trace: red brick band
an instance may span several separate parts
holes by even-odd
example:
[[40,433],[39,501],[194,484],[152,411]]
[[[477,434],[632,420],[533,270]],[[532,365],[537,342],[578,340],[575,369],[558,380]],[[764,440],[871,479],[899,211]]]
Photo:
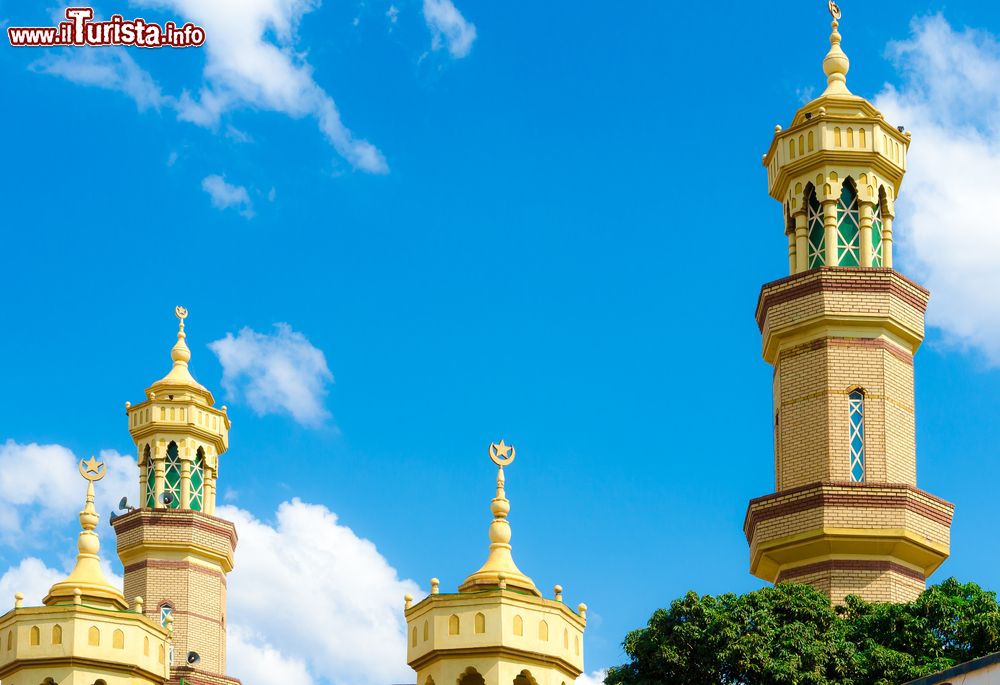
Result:
[[[855,338],[827,337],[787,348],[781,351],[778,358],[779,363],[783,359],[789,356],[795,356],[804,352],[820,350],[829,347],[846,347],[882,349],[909,366],[913,366],[913,355],[901,348],[881,338]],[[777,373],[777,363],[773,372]]]
[[864,571],[875,571],[880,573],[891,572],[901,575],[922,583],[926,580],[925,576],[919,572],[895,562],[882,560],[835,560],[823,561],[792,568],[779,572],[776,582],[788,582],[800,577],[817,573]]
[[[775,305],[820,292],[842,292],[889,293],[906,302],[923,313],[926,308],[929,291],[906,278],[892,269],[876,268],[820,267],[783,278],[764,285],[759,296],[756,315],[758,326],[762,331],[768,309]],[[799,280],[803,282],[776,292],[772,291],[773,287],[789,283],[793,283]],[[864,274],[891,275],[895,278],[863,278]],[[836,274],[848,274],[863,277],[849,279],[837,278]],[[903,283],[918,291],[918,295],[905,287]]]
[[226,520],[200,513],[186,510],[152,509],[140,509],[117,518],[112,524],[118,536],[144,525],[162,525],[188,527],[228,538],[234,549],[238,540],[234,524]]
[[[831,483],[824,482],[798,487],[751,500],[749,505],[744,524],[746,539],[751,542],[757,525],[766,520],[815,508],[830,507],[841,507],[902,508],[947,526],[951,525],[954,505],[907,484]],[[927,503],[908,496],[904,497],[883,492],[888,489],[901,490],[929,499],[946,507],[948,511],[943,511]],[[812,489],[818,491],[768,508],[755,508],[755,506],[776,499],[786,497]],[[830,492],[826,488],[851,488],[852,492]]]
[[172,570],[187,570],[209,575],[220,580],[224,587],[227,583],[226,575],[221,571],[212,569],[192,562],[179,560],[166,560],[146,559],[124,567],[124,571],[128,573],[149,568],[151,569]]

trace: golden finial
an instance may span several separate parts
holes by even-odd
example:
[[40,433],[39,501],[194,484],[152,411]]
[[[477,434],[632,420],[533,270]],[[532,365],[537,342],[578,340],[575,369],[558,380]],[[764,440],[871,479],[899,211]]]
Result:
[[824,71],[827,76],[828,86],[822,95],[851,95],[846,85],[846,78],[850,65],[849,59],[840,46],[841,36],[838,31],[839,21],[842,15],[840,8],[834,0],[828,0],[828,9],[833,19],[832,24],[832,32],[830,38],[831,47],[823,62]]
[[188,315],[187,309],[182,306],[178,305],[175,308],[175,313],[176,317],[180,320],[180,325],[183,329],[184,321]]
[[101,480],[106,474],[106,467],[104,463],[99,461],[92,455],[89,460],[80,460],[79,465],[79,469],[82,476],[88,481],[93,482]]
[[506,445],[503,439],[498,443],[491,443],[489,447],[489,455],[492,461],[501,468],[505,467],[512,463],[516,455],[516,451],[513,445]]
[[466,579],[465,583],[459,588],[460,592],[476,591],[486,587],[498,587],[502,589],[510,585],[529,592],[537,596],[541,596],[533,582],[518,569],[512,558],[510,524],[507,518],[510,511],[510,503],[506,496],[504,467],[510,465],[516,457],[515,447],[502,441],[489,444],[488,454],[493,463],[499,467],[496,479],[496,496],[492,499],[490,508],[494,518],[489,528],[490,548],[488,559],[480,569]]

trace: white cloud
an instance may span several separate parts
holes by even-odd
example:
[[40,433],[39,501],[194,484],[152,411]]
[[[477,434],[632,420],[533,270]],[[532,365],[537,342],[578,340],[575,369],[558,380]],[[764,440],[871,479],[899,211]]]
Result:
[[423,12],[426,23],[432,34],[432,49],[436,50],[442,48],[442,42],[446,43],[449,53],[456,58],[463,58],[468,54],[477,35],[475,25],[467,21],[458,10],[451,0],[423,0]]
[[956,32],[941,15],[916,19],[912,24],[912,34],[907,40],[891,43],[888,51],[902,71],[902,83],[884,88],[875,101],[891,123],[906,125],[913,133],[906,179],[900,193],[893,233],[899,247],[897,264],[933,291],[927,322],[941,329],[949,343],[979,350],[992,365],[1000,364],[1000,300],[993,294],[1000,290],[1000,214],[994,211],[992,200],[1000,186],[1000,89],[1000,49],[995,38],[988,33],[967,29]]
[[52,585],[65,578],[66,574],[47,567],[41,560],[33,557],[24,558],[17,566],[10,567],[0,578],[0,613],[6,612],[7,608],[13,605],[14,595],[18,592],[23,593],[25,606],[40,606],[44,597],[48,592]]
[[394,4],[391,4],[385,14],[385,15],[389,20],[391,24],[395,24],[398,22],[399,10]]
[[[34,537],[23,532],[37,533],[63,521],[70,522],[83,505],[87,486],[78,469],[79,458],[68,449],[59,445],[21,444],[9,439],[0,446],[0,541],[12,546],[23,544]],[[107,465],[106,477],[95,484],[96,506],[101,517],[102,536],[111,532],[108,523],[109,514],[123,495],[135,497],[138,486],[138,470],[134,458],[109,450],[103,450],[96,456]]]
[[69,48],[47,54],[31,64],[31,69],[38,72],[59,76],[78,84],[92,86],[123,93],[132,98],[141,112],[149,108],[159,110],[162,106],[173,104],[173,99],[164,95],[153,77],[138,65],[123,47],[84,48]]
[[265,636],[231,624],[227,630],[227,661],[231,666],[227,669],[249,683],[294,683],[298,685],[311,685],[315,682],[301,659],[285,656],[270,644]]
[[608,670],[597,670],[599,671],[594,671],[588,674],[586,673],[580,675],[575,681],[576,685],[603,685]]
[[248,192],[245,187],[230,184],[220,175],[209,175],[202,180],[202,189],[210,195],[213,207],[224,209],[231,207],[236,207],[241,215],[249,219],[254,216],[252,205]]
[[314,426],[321,424],[329,415],[323,404],[328,384],[334,380],[322,351],[312,345],[305,336],[292,330],[288,324],[277,323],[273,334],[260,333],[245,327],[234,337],[230,332],[222,339],[210,343],[209,347],[217,356],[223,368],[222,383],[228,394],[237,400],[243,398],[258,415],[273,413],[288,413],[300,424]]
[[[336,515],[325,507],[295,500],[280,505],[273,525],[261,521],[242,509],[227,506],[218,508],[218,515],[235,523],[239,534],[236,565],[228,583],[229,613],[236,642],[231,671],[246,682],[308,682],[318,674],[336,685],[382,685],[393,682],[410,682],[413,677],[405,662],[405,626],[401,602],[404,594],[422,595],[414,581],[400,579],[372,542],[359,538],[351,529],[339,523]],[[235,655],[255,649],[263,643],[263,651],[248,661]],[[285,678],[272,677],[277,672],[296,675]],[[278,603],[282,611],[273,610]]]
[[283,113],[295,118],[310,116],[317,120],[320,129],[341,156],[355,167],[371,173],[386,173],[388,168],[384,158],[377,148],[365,140],[357,138],[342,122],[335,101],[314,81],[312,68],[299,45],[297,29],[302,17],[319,6],[318,0],[166,0],[137,0],[140,6],[155,7],[178,13],[206,30],[204,82],[195,96],[185,90],[178,101],[178,116],[183,120],[209,127],[217,127],[224,112],[247,107]]

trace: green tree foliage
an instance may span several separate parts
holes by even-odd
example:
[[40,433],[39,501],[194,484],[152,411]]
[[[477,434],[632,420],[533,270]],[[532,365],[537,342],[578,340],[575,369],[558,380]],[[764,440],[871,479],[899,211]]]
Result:
[[1000,650],[1000,609],[994,593],[982,590],[978,585],[949,579],[908,603],[871,603],[849,596],[844,606],[832,607],[825,595],[806,585],[782,584],[743,595],[700,596],[692,592],[655,612],[646,627],[629,633],[623,645],[630,662],[609,670],[605,685],[895,685]]

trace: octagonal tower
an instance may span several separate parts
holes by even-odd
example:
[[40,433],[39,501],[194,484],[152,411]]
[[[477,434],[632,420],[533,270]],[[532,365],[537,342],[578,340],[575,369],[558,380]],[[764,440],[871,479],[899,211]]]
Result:
[[947,558],[953,505],[917,488],[915,435],[913,358],[923,338],[928,291],[892,269],[894,203],[902,182],[911,134],[889,124],[870,102],[849,92],[845,81],[849,66],[838,29],[840,10],[830,2],[834,17],[831,47],[823,63],[828,85],[822,95],[798,110],[788,130],[778,127],[765,158],[770,195],[782,203],[791,276],[763,285],[755,314],[763,337],[763,357],[774,366],[773,399],[776,492],[750,501],[744,526],[751,553],[750,572],[770,582],[792,581],[813,584],[839,603],[849,593],[880,602],[913,600],[925,587],[925,579]]
[[491,545],[487,561],[460,586],[457,593],[440,593],[438,579],[431,579],[431,594],[415,605],[407,595],[405,606],[408,642],[407,662],[417,673],[417,685],[571,685],[583,671],[583,635],[586,624],[586,606],[580,603],[575,612],[563,602],[562,587],[555,586],[553,599],[544,599],[531,578],[520,571],[513,560],[510,543],[511,531],[507,516],[511,506],[505,495],[504,467],[514,461],[514,448],[501,442],[490,447],[491,456],[498,467],[496,496],[490,505],[494,518],[489,530]]

